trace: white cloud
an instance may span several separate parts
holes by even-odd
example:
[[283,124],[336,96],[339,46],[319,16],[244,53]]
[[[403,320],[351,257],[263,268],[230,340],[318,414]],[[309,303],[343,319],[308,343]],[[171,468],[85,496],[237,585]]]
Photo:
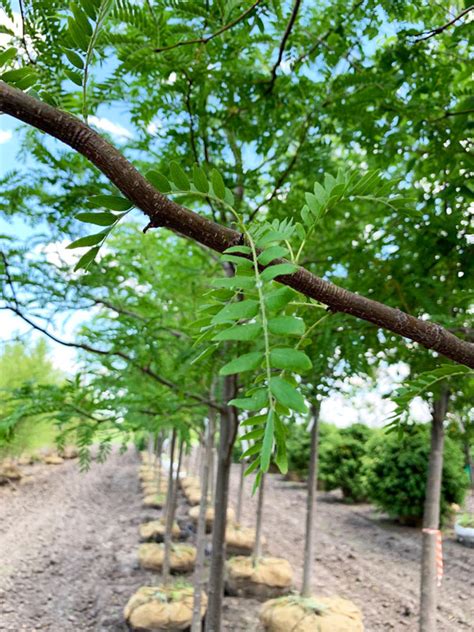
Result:
[[4,144],[8,142],[12,139],[13,135],[11,131],[9,130],[0,130],[0,144]]
[[90,124],[102,130],[107,132],[116,137],[120,139],[133,139],[133,133],[129,130],[123,126],[112,121],[104,117],[90,116],[88,120]]

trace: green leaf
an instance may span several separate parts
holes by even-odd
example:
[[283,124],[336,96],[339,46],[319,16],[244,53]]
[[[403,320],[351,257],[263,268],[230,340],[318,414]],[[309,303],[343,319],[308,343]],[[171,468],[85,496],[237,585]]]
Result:
[[83,51],[87,51],[88,47],[89,40],[83,31],[79,28],[77,24],[72,17],[68,17],[68,31],[73,41],[79,49]]
[[0,67],[4,66],[16,56],[18,52],[16,48],[15,47],[11,47],[0,53]]
[[305,372],[311,369],[312,365],[311,361],[305,353],[301,351],[287,347],[288,348],[275,348],[270,351],[270,363],[273,368],[299,372]]
[[214,325],[236,320],[252,318],[257,314],[259,305],[258,301],[253,299],[247,299],[249,300],[238,301],[227,305],[223,308],[213,317],[212,322]]
[[82,59],[75,51],[65,48],[64,47],[64,52],[66,56],[70,63],[80,70],[84,69],[84,63]]
[[214,341],[231,341],[229,340],[248,341],[253,340],[261,333],[262,329],[261,325],[257,323],[250,323],[252,324],[240,325],[218,332],[213,338]]
[[286,446],[284,442],[277,445],[277,452],[275,458],[274,456],[274,461],[278,467],[281,473],[284,475],[288,472],[288,462]]
[[216,350],[218,346],[219,345],[208,345],[205,349],[192,359],[190,363],[192,365],[196,364],[201,361],[211,356]]
[[92,27],[86,15],[78,6],[73,4],[72,7],[73,14],[77,25],[79,29],[83,32],[89,37],[91,37],[93,33]]
[[248,259],[243,257],[239,257],[235,255],[222,255],[221,259],[224,261],[236,264],[241,266],[244,268],[249,269],[253,267],[253,263],[251,259]]
[[176,186],[180,190],[184,191],[188,191],[190,187],[190,182],[184,171],[181,167],[175,160],[170,163],[170,176],[172,181]]
[[281,241],[286,239],[286,235],[279,231],[274,230],[270,230],[263,235],[257,242],[256,246],[263,249],[266,245],[276,241]]
[[90,264],[95,258],[99,251],[99,247],[97,246],[87,251],[79,260],[75,266],[74,271],[81,269],[87,269]]
[[256,411],[260,410],[268,404],[268,392],[266,388],[256,391],[251,397],[243,398],[237,398],[230,401],[229,404],[245,410],[252,411]]
[[273,446],[274,424],[274,411],[270,410],[268,413],[261,453],[261,469],[263,472],[267,472],[269,468],[272,450]]
[[281,263],[268,267],[262,272],[260,276],[263,281],[269,281],[279,276],[285,275],[289,275],[295,272],[299,267],[295,265],[290,263]]
[[76,86],[82,87],[82,76],[79,72],[71,70],[70,68],[66,67],[65,66],[64,71],[64,72],[68,79],[73,82]]
[[215,196],[224,201],[226,192],[225,189],[225,185],[222,177],[220,173],[214,168],[211,173],[211,182],[212,186]]
[[103,212],[89,213],[80,213],[76,215],[76,219],[82,222],[87,223],[103,226],[109,226],[115,223],[120,217],[108,212]]
[[276,335],[287,335],[302,336],[305,331],[305,322],[300,318],[292,316],[279,316],[268,320],[268,328],[270,332]]
[[73,242],[66,247],[68,249],[74,249],[79,248],[96,245],[102,241],[108,233],[110,231],[106,230],[107,231],[102,231],[96,234],[86,236],[78,239]]
[[199,192],[204,193],[208,193],[209,189],[209,184],[205,173],[202,168],[195,164],[193,166],[193,181],[194,185]]
[[270,380],[270,390],[280,404],[297,412],[306,413],[307,409],[302,395],[294,386],[282,378],[278,377],[272,377]]
[[252,253],[252,249],[248,246],[244,245],[238,245],[227,248],[224,252],[225,254],[230,253],[235,253],[250,254]]
[[307,205],[309,209],[313,214],[317,214],[322,206],[317,197],[313,194],[309,192],[305,192],[305,198]]
[[171,186],[166,176],[155,170],[151,170],[146,173],[147,179],[156,189],[162,193],[169,193],[171,190]]
[[217,278],[212,280],[211,285],[218,288],[223,287],[223,288],[240,289],[253,289],[255,286],[255,278],[248,276],[240,276],[239,275],[232,277],[227,277]]
[[286,247],[276,245],[278,246],[272,246],[261,252],[258,256],[258,260],[260,264],[266,266],[270,263],[275,259],[279,258],[284,257],[289,253]]
[[[264,429],[262,428],[258,428],[253,430],[252,430],[245,434],[240,437],[240,440],[249,441],[259,440],[263,437],[264,433]],[[230,405],[233,402],[229,402]]]
[[[260,463],[260,458],[258,458],[249,465],[246,469],[243,476],[247,476],[253,472],[259,467]],[[242,460],[244,457],[244,455],[242,455]]]
[[124,212],[132,208],[133,205],[134,204],[127,199],[120,196],[112,195],[97,195],[89,198],[88,202],[88,206],[92,208],[107,208],[111,210]]
[[21,80],[36,74],[29,68],[21,68],[7,71],[2,74],[1,77],[2,80],[8,83],[16,83]]
[[222,367],[219,372],[220,376],[230,375],[247,371],[253,370],[259,367],[264,357],[263,352],[249,352],[231,361]]
[[262,415],[257,415],[242,421],[240,424],[242,426],[252,426],[264,424],[266,421],[267,414],[260,414]]
[[287,287],[281,287],[271,292],[266,295],[265,300],[266,307],[270,310],[279,311],[292,300],[293,300],[296,294],[293,290]]
[[252,456],[256,454],[259,454],[261,449],[261,443],[258,442],[252,446],[251,446],[242,454],[241,458],[244,459],[250,456]]

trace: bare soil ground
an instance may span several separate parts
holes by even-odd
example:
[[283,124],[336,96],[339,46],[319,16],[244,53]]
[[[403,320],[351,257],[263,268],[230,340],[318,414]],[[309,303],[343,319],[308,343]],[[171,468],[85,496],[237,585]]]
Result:
[[[81,474],[75,461],[56,466],[35,465],[25,469],[35,475],[35,482],[22,486],[0,488],[0,630],[10,632],[47,630],[51,632],[123,632],[127,629],[122,620],[122,607],[137,587],[160,579],[138,568],[137,562],[138,526],[144,519],[158,516],[159,512],[142,509],[137,474],[138,459],[131,451],[122,457],[114,453],[104,465],[94,464],[88,473]],[[314,594],[338,594],[356,602],[363,610],[367,632],[416,631],[420,545],[420,531],[397,526],[377,516],[369,505],[352,506],[341,503],[336,494],[318,495],[317,535],[313,575]],[[301,485],[286,482],[273,475],[268,477],[264,530],[269,554],[287,557],[294,567],[297,586],[301,575],[304,523],[304,490]],[[450,535],[444,539],[445,575],[440,597],[439,632],[462,632],[474,629],[474,550],[458,545]],[[250,632],[258,630],[258,602],[226,597],[224,611],[224,632]],[[245,503],[244,522],[252,526],[255,518],[255,499],[250,496],[251,482],[247,481]],[[233,473],[231,498],[236,499],[237,470]],[[183,517],[188,509],[181,502],[179,513]]]

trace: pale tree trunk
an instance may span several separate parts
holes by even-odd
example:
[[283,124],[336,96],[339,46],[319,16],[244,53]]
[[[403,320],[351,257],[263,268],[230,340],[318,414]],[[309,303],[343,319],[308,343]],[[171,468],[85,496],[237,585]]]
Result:
[[172,508],[174,503],[173,492],[174,485],[173,480],[174,457],[176,438],[176,429],[173,429],[172,434],[170,453],[170,458],[168,478],[168,486],[166,507],[165,520],[164,552],[162,572],[162,578],[163,584],[167,583],[169,579],[170,569],[171,538],[172,528]]
[[258,494],[257,506],[256,521],[256,532],[254,549],[253,553],[252,558],[253,565],[255,565],[260,557],[261,557],[262,549],[261,543],[262,539],[263,509],[264,497],[264,492],[266,475],[262,474],[259,487]]
[[148,435],[148,451],[147,449],[148,455],[148,464],[152,464],[154,460],[153,456],[154,454],[154,436],[152,432],[149,432]]
[[239,466],[240,469],[239,480],[238,497],[237,501],[236,518],[236,523],[240,525],[241,524],[243,503],[243,498],[244,484],[245,478],[244,474],[246,467],[246,463],[242,460]]
[[161,432],[157,434],[156,447],[156,453],[155,459],[157,467],[157,477],[158,495],[162,494],[161,493],[162,471],[162,460],[161,455],[162,451],[163,443],[162,433]]
[[421,578],[420,601],[420,632],[436,632],[437,626],[437,594],[436,549],[436,534],[423,531],[427,529],[438,531],[440,524],[440,510],[444,441],[444,421],[446,416],[449,398],[449,392],[445,386],[438,399],[434,401],[433,406],[431,428],[431,443],[426,490],[423,520]]
[[202,586],[204,567],[206,537],[205,539],[206,523],[206,513],[208,505],[208,486],[210,478],[209,474],[214,437],[215,417],[215,410],[209,407],[206,447],[206,454],[203,467],[201,483],[201,498],[197,529],[196,543],[197,549],[195,570],[194,573],[194,588],[193,611],[191,632],[201,632],[202,627],[201,620],[201,604]]
[[220,428],[219,447],[217,457],[217,471],[214,508],[214,518],[212,540],[212,552],[210,570],[210,577],[208,590],[209,596],[208,609],[206,619],[206,632],[221,632],[222,605],[224,586],[225,540],[229,486],[230,472],[232,461],[232,450],[238,427],[238,418],[236,409],[226,403],[236,397],[236,376],[232,375],[224,378],[223,398],[224,408],[220,415]]
[[305,532],[304,563],[302,589],[301,593],[303,597],[311,597],[311,575],[313,559],[313,548],[314,522],[316,499],[316,493],[318,472],[319,450],[319,424],[320,402],[314,402],[311,407],[312,420],[310,458],[307,485],[307,496],[306,515]]

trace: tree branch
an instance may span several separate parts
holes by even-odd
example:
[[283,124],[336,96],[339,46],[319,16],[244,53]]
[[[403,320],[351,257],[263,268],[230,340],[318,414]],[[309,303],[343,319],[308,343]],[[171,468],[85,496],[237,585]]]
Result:
[[474,8],[472,5],[464,10],[451,20],[441,26],[426,32],[419,34],[416,39],[414,43],[418,43],[422,41],[425,41],[441,33],[456,23],[460,19],[466,15],[468,15]]
[[[218,252],[241,243],[241,233],[218,224],[172,201],[157,191],[117,149],[79,119],[38,100],[27,94],[0,81],[0,110],[59,139],[86,157],[131,201],[148,216],[153,227],[164,227],[188,237]],[[414,317],[399,310],[344,289],[311,273],[300,267],[294,274],[279,277],[278,281],[328,306],[332,311],[347,313],[398,334],[457,362],[474,368],[474,345],[458,338],[440,325]]]
[[154,52],[159,53],[168,51],[179,47],[198,44],[206,44],[213,39],[235,26],[252,12],[255,7],[259,4],[261,0],[256,0],[248,9],[235,19],[222,27],[212,34],[204,37],[191,40],[181,41],[171,45],[164,47],[154,49]]
[[276,79],[276,73],[282,61],[285,48],[288,39],[297,17],[298,12],[301,4],[301,0],[295,0],[290,18],[288,22],[279,47],[279,51],[277,59],[271,71],[271,77],[269,81],[269,85],[266,91],[266,94],[269,94],[273,89],[274,84]]
[[150,377],[162,385],[176,392],[181,392],[185,397],[197,401],[203,405],[210,406],[218,410],[222,410],[219,405],[204,398],[198,395],[181,390],[177,385],[159,375],[148,366],[142,366],[136,362],[132,358],[122,351],[109,351],[93,347],[85,343],[81,343],[63,340],[51,333],[45,328],[40,326],[23,313],[17,305],[13,306],[6,305],[3,309],[9,310],[18,316],[35,330],[38,331],[56,343],[66,347],[82,349],[90,353],[103,356],[115,356],[119,357],[127,362],[142,373]]

